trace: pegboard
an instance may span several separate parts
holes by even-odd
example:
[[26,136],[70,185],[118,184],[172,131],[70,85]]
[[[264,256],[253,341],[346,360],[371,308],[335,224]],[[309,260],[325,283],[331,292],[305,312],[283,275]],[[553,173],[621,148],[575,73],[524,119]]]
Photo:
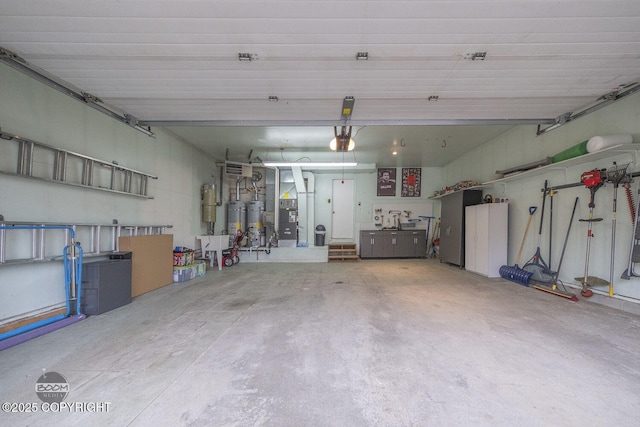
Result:
[[[417,229],[427,229],[427,220],[419,218],[422,216],[426,217],[433,216],[433,203],[424,202],[422,203],[390,203],[380,204],[382,203],[373,204],[372,209],[372,221],[376,227],[389,227],[393,225],[393,213],[388,213],[391,211],[401,211],[398,217],[402,223],[406,223],[411,222],[416,224]],[[407,217],[407,212],[411,213]]]

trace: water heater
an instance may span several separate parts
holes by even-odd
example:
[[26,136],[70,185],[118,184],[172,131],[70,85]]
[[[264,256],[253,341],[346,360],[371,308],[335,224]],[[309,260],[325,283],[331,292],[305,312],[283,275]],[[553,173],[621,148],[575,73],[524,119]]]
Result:
[[203,184],[201,188],[201,221],[207,223],[208,227],[207,234],[214,234],[214,224],[216,221],[216,199],[215,184]]
[[265,201],[252,201],[247,204],[247,229],[250,246],[264,246],[266,243],[265,229],[262,223],[263,212],[265,211]]
[[231,243],[235,237],[238,230],[241,230],[243,233],[246,232],[247,214],[247,208],[245,202],[234,201],[228,203],[228,211],[227,230],[230,236]]

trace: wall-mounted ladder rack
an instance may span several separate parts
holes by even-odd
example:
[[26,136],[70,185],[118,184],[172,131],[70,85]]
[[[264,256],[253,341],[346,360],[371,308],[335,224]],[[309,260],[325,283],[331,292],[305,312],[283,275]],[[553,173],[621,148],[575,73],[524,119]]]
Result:
[[[15,171],[0,170],[2,174],[29,178],[54,183],[112,192],[149,199],[154,198],[147,194],[148,179],[158,179],[156,176],[119,165],[115,162],[110,162],[98,159],[4,132],[0,130],[0,139],[16,144],[12,147],[3,145],[0,150],[4,153],[13,153],[17,158]],[[2,154],[6,159],[10,156]]]
[[[136,225],[114,224],[76,224],[45,222],[0,221],[0,266],[62,260],[62,249],[70,243],[70,230],[61,227],[68,227],[74,230],[75,240],[81,244],[85,257],[98,256],[105,256],[111,253],[119,251],[118,237],[129,236],[163,234],[173,225]],[[35,226],[41,228],[24,231],[23,226]],[[56,226],[61,228],[45,228],[50,226]]]

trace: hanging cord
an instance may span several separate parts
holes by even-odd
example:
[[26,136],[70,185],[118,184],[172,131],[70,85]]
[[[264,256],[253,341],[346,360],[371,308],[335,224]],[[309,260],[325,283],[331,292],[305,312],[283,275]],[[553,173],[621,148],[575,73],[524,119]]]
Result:
[[352,139],[355,141],[358,134],[361,130],[367,127],[368,126],[363,126],[359,128],[353,136]]

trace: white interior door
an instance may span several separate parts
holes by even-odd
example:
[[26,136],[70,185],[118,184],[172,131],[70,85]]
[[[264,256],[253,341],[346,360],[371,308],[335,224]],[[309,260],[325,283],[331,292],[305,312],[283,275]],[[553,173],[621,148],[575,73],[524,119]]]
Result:
[[331,239],[354,239],[354,180],[337,180],[333,180],[332,195],[332,216]]

